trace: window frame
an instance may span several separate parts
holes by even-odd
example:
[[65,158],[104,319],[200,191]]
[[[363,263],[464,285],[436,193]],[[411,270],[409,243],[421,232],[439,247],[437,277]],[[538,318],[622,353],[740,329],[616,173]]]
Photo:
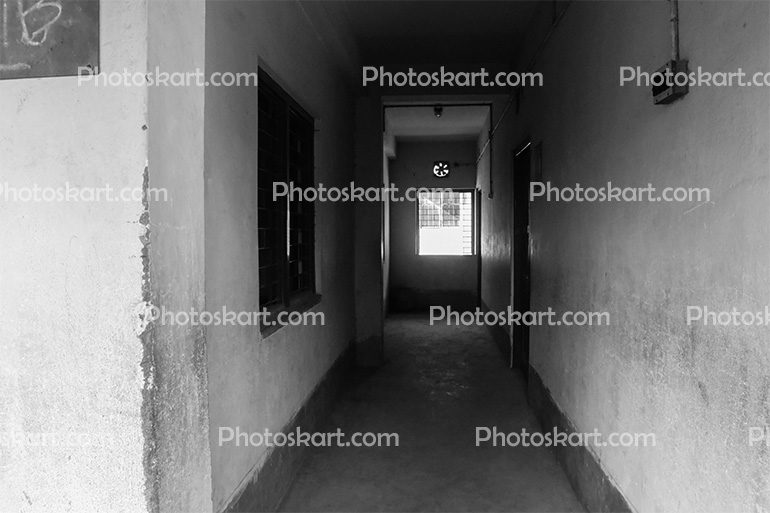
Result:
[[[294,207],[288,197],[279,199],[279,206],[273,206],[271,212],[277,217],[272,219],[272,229],[279,234],[277,242],[272,250],[281,255],[274,261],[280,261],[277,298],[270,303],[262,304],[262,280],[263,262],[258,263],[258,277],[260,285],[257,291],[259,310],[266,309],[273,321],[278,313],[291,310],[305,312],[320,302],[321,296],[317,294],[316,277],[316,214],[313,202],[301,202],[300,211],[302,216],[307,216],[301,223],[298,231],[304,234],[311,233],[310,240],[301,240],[303,253],[299,258],[304,272],[309,271],[309,284],[296,291],[292,291],[291,274],[291,251],[292,229],[291,220]],[[281,180],[287,183],[292,182],[291,173],[292,162],[290,145],[292,138],[291,128],[293,116],[300,120],[300,129],[308,131],[302,134],[309,143],[309,148],[304,155],[306,168],[299,171],[305,175],[298,187],[315,187],[315,119],[270,76],[261,66],[258,70],[257,126],[258,138],[261,131],[260,120],[260,90],[277,99],[282,109],[280,124],[281,134],[276,137],[283,146],[279,165],[280,171],[271,173],[268,187],[261,186],[263,170],[260,158],[260,145],[257,146],[257,231],[264,229],[260,222],[260,211],[270,210],[259,204],[260,196],[267,197],[272,204],[272,189],[275,182]],[[263,336],[267,336],[278,330],[283,326],[269,326],[262,323],[260,327]],[[263,250],[271,250],[269,246],[263,247],[258,233],[258,262]]]
[[[450,192],[457,193],[466,193],[470,194],[471,202],[470,206],[471,218],[471,230],[472,238],[470,246],[472,251],[468,254],[440,254],[426,255],[420,254],[420,199],[419,194],[415,202],[415,255],[419,257],[436,257],[440,258],[451,257],[457,257],[462,258],[478,256],[477,239],[477,233],[478,229],[477,225],[478,219],[477,204],[477,190],[473,188],[458,188],[452,187]],[[434,187],[429,189],[434,192],[441,187]]]

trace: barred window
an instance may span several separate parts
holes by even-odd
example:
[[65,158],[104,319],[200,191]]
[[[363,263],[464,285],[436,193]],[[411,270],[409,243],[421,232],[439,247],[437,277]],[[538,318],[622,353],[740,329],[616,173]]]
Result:
[[472,191],[425,191],[418,194],[418,255],[474,255],[474,210],[473,199],[474,195]]
[[294,182],[296,187],[314,187],[313,148],[313,120],[297,103],[260,69],[258,93],[258,209],[259,295],[260,307],[277,308],[289,305],[298,295],[315,293],[314,258],[314,210],[312,202],[288,201],[286,197],[272,198],[273,182]]

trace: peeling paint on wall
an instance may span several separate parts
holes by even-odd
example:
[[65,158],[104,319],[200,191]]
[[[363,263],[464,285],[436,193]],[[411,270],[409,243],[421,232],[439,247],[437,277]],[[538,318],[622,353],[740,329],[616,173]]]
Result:
[[[53,511],[102,512],[107,504],[114,510],[142,512],[146,510],[144,465],[142,344],[135,330],[133,309],[142,299],[144,284],[141,216],[144,209],[139,200],[112,202],[0,202],[4,243],[0,258],[0,422],[0,431],[37,436],[47,433],[77,433],[94,437],[95,443],[76,447],[0,446],[0,511],[47,512]],[[18,187],[60,187],[68,182],[77,187],[140,188],[147,156],[146,135],[140,128],[146,121],[147,89],[78,87],[76,76],[40,79],[6,80],[0,83],[0,177]],[[101,6],[102,63],[105,70],[128,68],[142,72],[146,69],[147,7],[145,0],[103,2]]]

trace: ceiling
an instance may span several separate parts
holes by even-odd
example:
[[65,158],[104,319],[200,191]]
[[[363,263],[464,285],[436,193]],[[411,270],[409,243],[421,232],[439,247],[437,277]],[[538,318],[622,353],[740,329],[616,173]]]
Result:
[[444,104],[442,114],[440,118],[435,117],[433,106],[407,107],[385,107],[385,134],[404,140],[428,138],[433,139],[476,139],[481,132],[487,128],[487,120],[489,113],[489,107],[484,105],[474,106],[455,106]]
[[445,63],[511,63],[518,45],[522,39],[534,14],[538,2],[523,0],[492,1],[484,0],[467,1],[423,0],[398,1],[366,0],[345,0],[332,3],[347,22],[360,51],[360,55],[367,65],[406,63],[420,64],[427,63],[438,65]]

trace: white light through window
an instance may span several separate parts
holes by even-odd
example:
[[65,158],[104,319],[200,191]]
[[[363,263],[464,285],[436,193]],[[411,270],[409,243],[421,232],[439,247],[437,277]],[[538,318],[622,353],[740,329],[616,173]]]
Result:
[[418,255],[474,255],[473,192],[466,191],[462,192],[454,191],[452,192],[420,192],[418,207]]

